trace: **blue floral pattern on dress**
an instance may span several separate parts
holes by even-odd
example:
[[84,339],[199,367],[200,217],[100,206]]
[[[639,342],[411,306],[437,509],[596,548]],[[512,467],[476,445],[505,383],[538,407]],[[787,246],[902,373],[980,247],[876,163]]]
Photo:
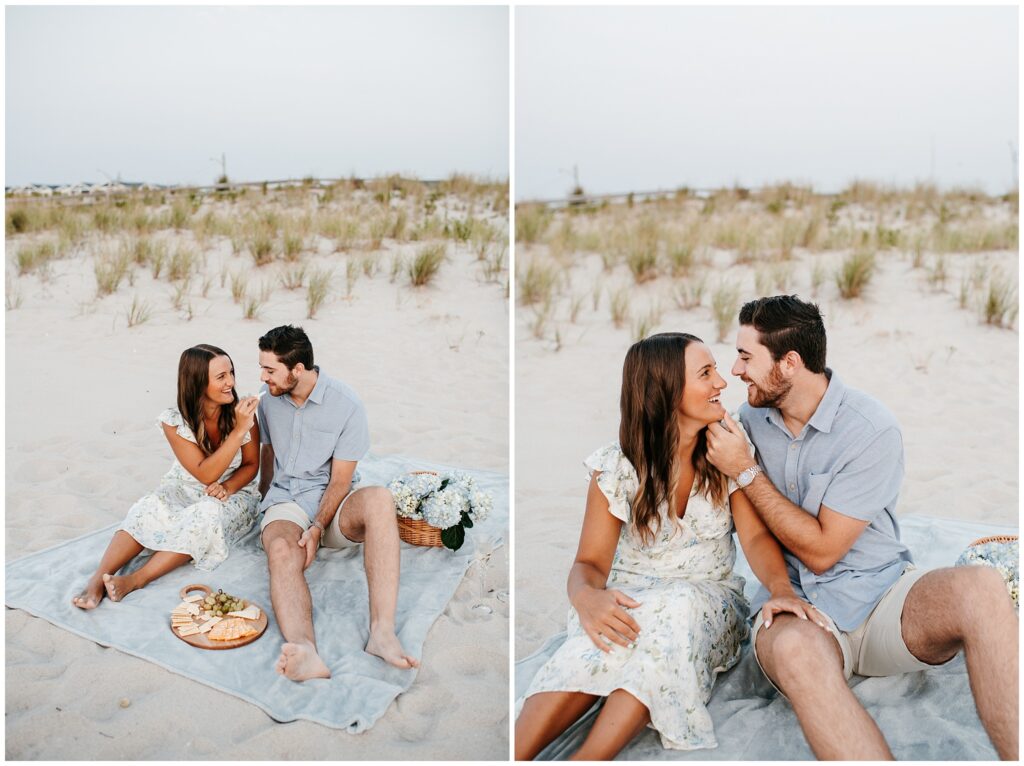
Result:
[[[609,511],[623,522],[607,585],[610,589],[619,589],[642,604],[629,611],[642,629],[633,649],[615,645],[609,654],[598,649],[582,629],[577,612],[570,606],[566,641],[535,676],[526,696],[545,691],[576,691],[605,697],[618,688],[629,692],[650,709],[652,727],[658,731],[664,748],[683,750],[717,747],[711,718],[706,708],[716,676],[734,666],[740,658],[741,645],[748,637],[749,604],[743,596],[744,579],[732,572],[736,554],[730,508],[715,508],[700,494],[691,494],[682,520],[668,518],[667,505],[661,506],[661,528],[653,544],[644,546],[629,525],[630,509],[638,487],[638,475],[616,442],[594,452],[584,463],[609,502]],[[730,481],[730,493],[737,487]]]
[[[256,522],[260,500],[256,478],[224,501],[207,496],[203,485],[175,459],[170,470],[165,474],[157,490],[144,496],[132,506],[120,528],[148,549],[186,553],[192,556],[196,568],[205,571],[213,570],[228,557],[230,546],[248,532]],[[167,424],[175,427],[178,435],[194,443],[196,439],[177,409],[169,408],[158,416],[157,427]],[[218,481],[224,482],[241,463],[241,449],[233,457],[228,467]],[[242,444],[250,443],[252,437],[247,432]]]

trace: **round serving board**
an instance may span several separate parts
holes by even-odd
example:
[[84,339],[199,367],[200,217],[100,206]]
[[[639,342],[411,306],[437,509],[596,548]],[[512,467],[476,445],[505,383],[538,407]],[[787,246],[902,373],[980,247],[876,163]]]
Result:
[[[260,616],[256,621],[251,621],[258,632],[244,637],[228,640],[212,640],[204,633],[182,636],[170,625],[172,634],[179,639],[197,648],[213,650],[220,650],[237,648],[253,642],[262,636],[268,625],[268,620],[266,612],[261,605],[255,604],[260,610]],[[192,591],[203,591],[205,596],[213,592],[210,587],[200,584],[195,584],[184,587],[179,593],[182,600]],[[246,599],[249,604],[254,604]],[[202,623],[197,621],[197,625]]]

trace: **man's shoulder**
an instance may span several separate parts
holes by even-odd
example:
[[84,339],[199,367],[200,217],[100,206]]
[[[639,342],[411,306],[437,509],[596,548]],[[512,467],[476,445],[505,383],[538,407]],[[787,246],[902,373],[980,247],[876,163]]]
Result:
[[762,425],[767,425],[768,408],[760,408],[751,406],[748,401],[744,401],[737,410],[737,415],[741,423],[748,433],[753,429],[757,429]]
[[872,433],[893,429],[900,432],[900,426],[898,420],[889,408],[874,396],[858,389],[846,387],[844,396],[840,406],[840,413],[846,416],[842,419],[848,427],[865,429]]
[[355,409],[365,409],[362,400],[351,386],[339,379],[320,373],[320,377],[324,385],[324,394],[323,403],[333,407],[338,407],[347,411]]

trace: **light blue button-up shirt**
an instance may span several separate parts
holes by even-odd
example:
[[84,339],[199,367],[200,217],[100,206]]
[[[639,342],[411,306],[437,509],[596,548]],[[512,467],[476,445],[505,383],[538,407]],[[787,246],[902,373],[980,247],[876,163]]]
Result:
[[[273,504],[290,501],[297,503],[312,519],[316,516],[322,496],[330,481],[332,460],[359,461],[367,454],[370,444],[366,410],[359,398],[349,386],[340,381],[327,377],[315,367],[318,373],[318,380],[309,396],[300,408],[296,405],[288,394],[275,397],[268,394],[261,399],[258,408],[262,444],[271,444],[274,451],[274,473],[272,482],[261,505],[263,512]],[[357,470],[352,479],[353,487],[359,482]]]
[[[797,595],[829,615],[841,630],[850,631],[859,626],[912,560],[909,549],[900,541],[895,509],[904,473],[903,443],[899,424],[887,408],[871,396],[844,386],[838,376],[826,369],[831,381],[813,416],[798,436],[793,438],[777,408],[754,408],[745,403],[739,409],[742,423],[756,448],[758,461],[776,488],[789,500],[817,518],[821,504],[843,515],[870,522],[848,552],[829,570],[817,576],[792,553],[783,548],[789,576]],[[755,597],[750,614],[756,615],[770,595],[762,585]]]

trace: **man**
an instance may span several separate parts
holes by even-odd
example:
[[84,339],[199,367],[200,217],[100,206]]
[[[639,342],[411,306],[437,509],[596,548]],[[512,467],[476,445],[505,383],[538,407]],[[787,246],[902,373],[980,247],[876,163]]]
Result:
[[281,325],[259,339],[261,378],[270,396],[261,395],[258,411],[262,444],[260,486],[262,501],[261,541],[267,554],[273,608],[285,641],[275,669],[293,681],[330,677],[330,670],[318,654],[312,620],[311,598],[304,572],[312,562],[320,545],[341,549],[364,542],[364,564],[368,582],[370,626],[366,651],[399,668],[416,668],[419,662],[404,651],[394,631],[400,567],[399,540],[393,500],[387,488],[371,486],[358,488],[357,464],[370,448],[366,409],[348,385],[322,374],[314,364],[312,344],[301,328]]
[[733,419],[709,427],[709,460],[741,486],[753,506],[783,547],[793,592],[813,605],[814,621],[787,614],[773,615],[765,625],[759,610],[769,597],[763,586],[752,605],[755,658],[768,678],[790,700],[813,753],[820,759],[892,759],[886,740],[846,684],[851,674],[886,676],[942,665],[963,649],[978,714],[1001,759],[1018,757],[1018,626],[1015,612],[999,572],[987,566],[917,570],[908,549],[900,542],[895,507],[903,476],[903,448],[900,427],[890,412],[872,397],[847,387],[825,364],[826,336],[818,307],[788,295],[750,301],[741,308],[733,373],[746,383],[748,401],[740,408],[740,418],[756,448],[759,463],[752,459]]

